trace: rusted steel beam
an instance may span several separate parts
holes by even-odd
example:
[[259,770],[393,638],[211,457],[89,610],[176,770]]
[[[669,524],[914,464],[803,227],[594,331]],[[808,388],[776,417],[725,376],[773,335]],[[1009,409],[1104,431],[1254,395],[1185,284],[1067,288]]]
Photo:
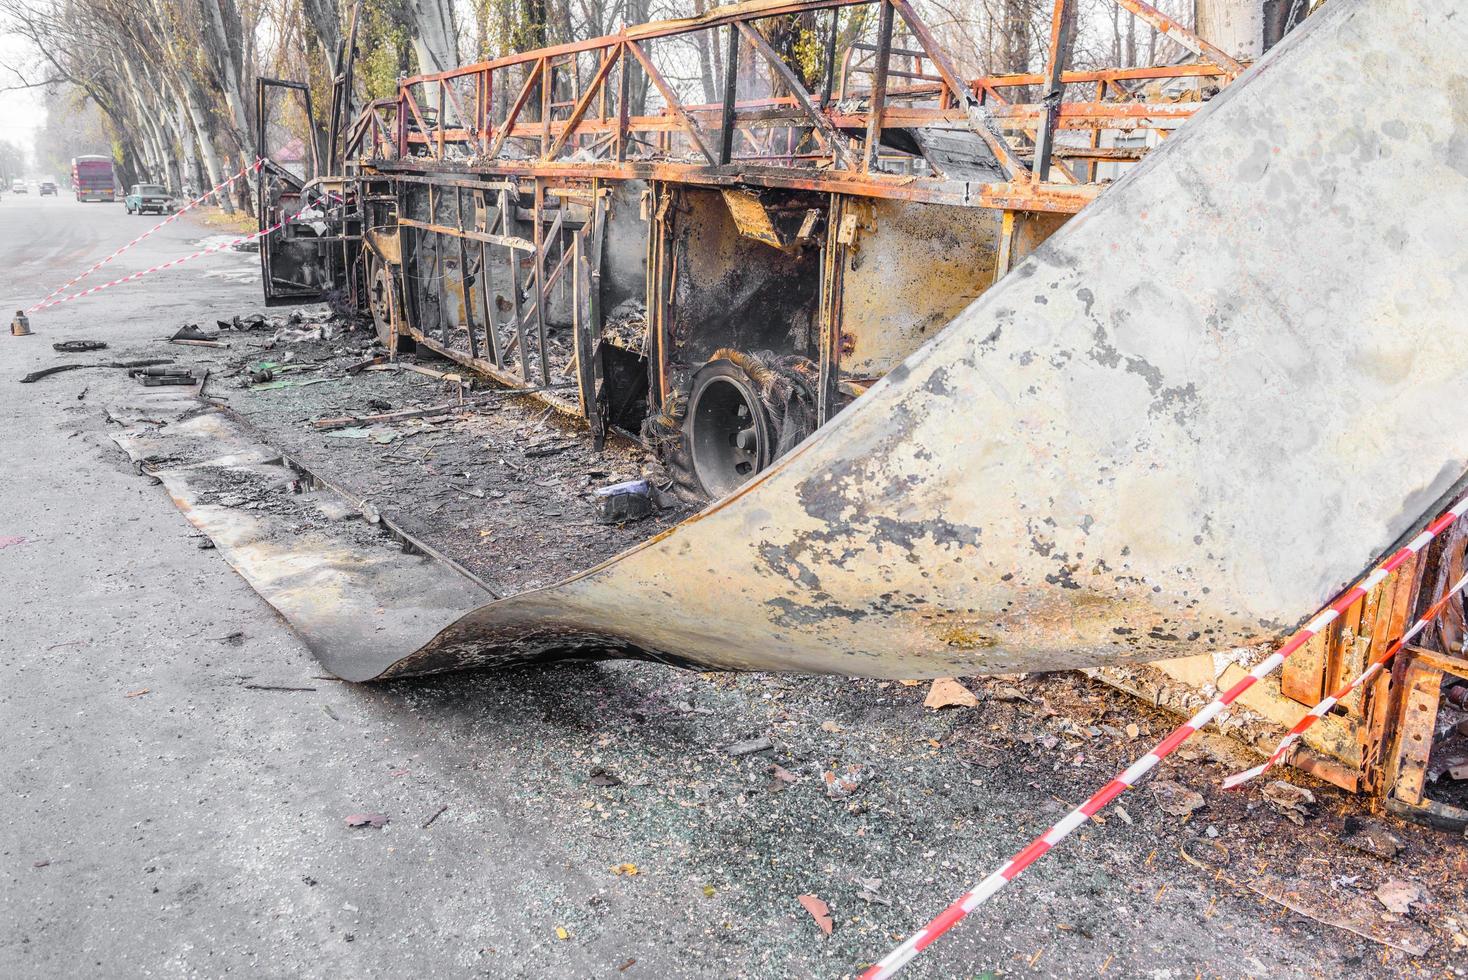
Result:
[[[417,104],[416,100],[408,87],[404,85],[401,90],[402,97],[418,127],[420,132],[426,135],[430,131],[424,120],[420,109]],[[442,154],[437,154],[435,158],[442,159]],[[401,125],[403,118],[401,112],[399,116]]]
[[893,0],[880,0],[876,62],[867,115],[865,142],[863,148],[860,170],[871,173],[879,154],[880,141],[886,97],[887,73],[893,27]]
[[978,185],[978,192],[969,202],[978,206],[1006,210],[1058,213],[1077,213],[1097,197],[1103,188],[1096,185],[1074,185],[1040,184],[1028,181]]
[[[1181,78],[1204,77],[1220,77],[1229,74],[1225,70],[1215,65],[1204,63],[1089,70],[1069,70],[1062,73],[1062,81],[1066,84]],[[992,88],[1018,87],[1042,84],[1047,81],[1048,74],[1036,73],[1019,73],[982,76],[972,80],[970,85]]]
[[890,0],[895,9],[901,14],[909,29],[918,40],[949,88],[961,101],[972,128],[988,145],[1000,165],[1010,177],[1027,172],[1023,164],[1015,158],[1003,137],[994,126],[987,110],[976,102],[962,85],[954,68],[934,36],[912,9],[906,0]]
[[697,146],[699,150],[710,163],[715,163],[717,158],[694,121],[682,105],[676,94],[637,43],[629,40],[626,45],[639,62],[653,84],[662,96],[668,108],[675,116]]
[[820,106],[823,110],[830,104],[835,80],[836,44],[840,23],[841,11],[837,9],[832,12],[832,21],[826,41],[823,63],[823,86]]
[[552,59],[542,59],[540,66],[540,118],[538,135],[540,155],[544,158],[550,140],[551,108],[554,76],[552,63]]
[[398,224],[404,227],[419,229],[440,235],[458,238],[463,238],[485,243],[497,245],[519,251],[533,252],[536,246],[530,241],[517,236],[501,235],[480,232],[470,229],[458,228],[399,216]]
[[593,99],[601,89],[611,69],[622,54],[622,45],[610,46],[603,56],[601,62],[586,90],[577,102],[558,135],[543,156],[546,160],[553,160],[581,122]]
[[[571,252],[568,248],[563,254],[546,279],[545,289],[547,293],[554,288],[567,267],[571,259]],[[532,299],[532,306],[524,313],[527,317],[533,312],[537,311],[539,304],[539,298]]]
[[619,41],[644,41],[722,26],[738,21],[750,21],[787,14],[870,4],[877,0],[746,0],[737,4],[715,8],[695,17],[661,21],[629,26],[622,33],[545,47],[529,52],[517,53],[437,73],[426,73],[404,79],[402,85],[410,85],[445,77],[456,77],[482,71],[490,71],[538,60],[543,57],[558,58],[598,49]]
[[720,136],[720,147],[717,162],[721,165],[727,165],[731,160],[737,122],[736,115],[738,64],[739,32],[731,28],[728,33],[723,98],[721,109]]
[[[477,134],[477,128],[472,117],[465,111],[461,102],[448,81],[444,79],[442,90],[448,104],[452,105],[455,114],[462,126],[467,127],[470,133]],[[440,122],[442,123],[444,114],[442,107],[444,103],[440,102]]]
[[1043,182],[1048,179],[1060,105],[1064,90],[1063,74],[1065,54],[1072,25],[1066,16],[1066,0],[1054,0],[1050,38],[1047,58],[1046,87],[1042,100],[1044,111],[1035,141],[1035,154],[1032,168],[1036,179]]
[[[731,168],[649,161],[545,164],[532,161],[499,161],[494,161],[494,174],[485,176],[488,183],[498,184],[508,177],[534,177],[622,179],[639,178],[714,187],[742,185],[850,194],[865,197],[967,206],[977,206],[1060,213],[1075,213],[1101,193],[1102,186],[1047,184],[1023,187],[1013,182],[971,183],[932,178],[750,166]],[[485,185],[459,176],[461,168],[457,166],[443,176],[429,176],[435,167],[447,169],[452,165],[439,163],[393,161],[381,163],[376,170],[404,181],[463,183],[466,187]],[[410,227],[425,223],[401,218],[399,222]],[[431,230],[453,233],[453,229],[436,227]]]
[[[1084,128],[1115,125],[1118,121],[1127,128],[1147,128],[1151,120],[1168,121],[1190,118],[1203,103],[1144,103],[1070,102],[1061,104],[1056,117],[1059,128]],[[941,109],[886,105],[882,112],[882,127],[972,129],[967,109]],[[758,110],[740,110],[734,121],[737,128],[749,129],[758,122],[780,122],[795,125],[812,119],[796,99],[759,100],[756,104],[770,107]],[[996,105],[987,110],[997,130],[1033,131],[1048,109],[1040,104]],[[547,127],[542,121],[501,127],[496,139],[541,139],[547,128],[558,136],[568,138],[572,130],[563,122]],[[626,120],[627,132],[660,133],[687,129],[687,124],[674,115],[633,117]],[[867,129],[871,119],[870,112],[815,111],[835,127]],[[581,135],[618,132],[624,120],[616,120],[582,119],[573,129]],[[448,145],[467,146],[475,142],[472,130],[451,129],[442,131]],[[438,145],[440,134],[408,133],[407,142],[411,145]],[[719,111],[719,106],[682,106],[682,110],[691,121],[694,113]],[[783,111],[779,106],[789,106],[793,111]],[[773,154],[784,159],[788,154]]]
[[630,111],[629,106],[630,89],[629,78],[630,59],[627,58],[624,43],[618,76],[618,83],[615,160],[619,162],[625,161],[628,147]]
[[539,59],[534,70],[528,72],[525,80],[502,125],[495,127],[496,135],[486,155],[491,158],[497,157],[506,139],[533,91],[536,83],[540,76],[540,65],[544,59]]
[[1166,36],[1187,48],[1198,56],[1207,58],[1222,69],[1231,79],[1246,70],[1244,65],[1229,55],[1142,0],[1112,0]]
[[[467,333],[470,354],[477,357],[479,352],[475,331],[476,327],[473,309],[472,295],[468,281],[469,275],[468,255],[465,238],[458,236],[457,243],[459,262],[459,290],[462,312]],[[458,226],[467,230],[464,220],[463,199],[464,189],[455,187],[453,191],[455,206],[455,216]]]
[[[849,169],[851,165],[851,147],[846,137],[834,128],[824,114],[813,105],[809,94],[794,73],[779,54],[773,50],[763,37],[744,23],[738,22],[733,26],[776,72],[806,116],[818,131],[836,158],[839,165]],[[731,53],[736,51],[731,43]]]
[[[535,234],[534,277],[537,300],[534,308],[536,333],[538,342],[541,379],[542,385],[549,386],[549,360],[546,341],[547,337],[545,312],[547,293],[545,259],[548,242],[558,240],[563,221],[563,212],[558,209],[550,229],[546,231],[542,219],[545,197],[543,182],[536,180],[533,217]],[[522,346],[522,358],[527,353]]]

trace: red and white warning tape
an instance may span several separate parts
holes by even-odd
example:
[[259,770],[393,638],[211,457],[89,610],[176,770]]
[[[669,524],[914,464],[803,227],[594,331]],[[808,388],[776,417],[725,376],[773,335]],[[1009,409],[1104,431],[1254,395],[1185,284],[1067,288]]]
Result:
[[1268,657],[1252,668],[1238,683],[1220,695],[1071,812],[874,965],[861,974],[861,980],[880,980],[894,975],[912,959],[1055,846],[1129,788],[1242,695],[1251,686],[1277,669],[1283,662],[1401,566],[1468,510],[1467,496],[1373,570],[1369,575],[1326,607]]
[[[185,256],[177,258],[108,282],[103,283],[44,304],[44,308],[48,308],[78,299],[103,290],[138,279],[147,275],[174,267],[202,256],[221,251],[272,233],[312,210],[320,209],[321,205],[317,203],[312,203],[269,227],[235,239],[210,246]],[[37,307],[28,312],[33,312],[41,307]]]
[[1446,591],[1403,636],[1391,644],[1353,680],[1315,705],[1284,737],[1266,761],[1260,765],[1228,777],[1221,785],[1226,789],[1235,788],[1263,774],[1284,757],[1306,730],[1327,713],[1338,703],[1380,672],[1386,663],[1432,622],[1444,610],[1451,599],[1468,585],[1468,574],[1465,574]]
[[54,304],[50,302],[54,297],[68,289],[142,241],[191,210],[253,170],[257,169],[263,165],[263,158],[257,160],[220,183],[204,194],[190,201],[168,217],[87,269],[63,285],[58,287],[26,312],[33,313]]

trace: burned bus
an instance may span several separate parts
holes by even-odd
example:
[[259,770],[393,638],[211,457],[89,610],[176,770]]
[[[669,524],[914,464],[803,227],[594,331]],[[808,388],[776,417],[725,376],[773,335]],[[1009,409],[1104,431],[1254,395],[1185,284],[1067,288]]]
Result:
[[[601,648],[717,667],[913,677],[1082,667],[1179,710],[1220,688],[1464,492],[1468,433],[1455,392],[1462,369],[1447,312],[1468,299],[1451,271],[1468,193],[1433,147],[1446,144],[1443,67],[1454,62],[1450,39],[1402,1],[1328,4],[1253,69],[1140,0],[1114,0],[1187,53],[1173,64],[1113,70],[1067,67],[1067,0],[1057,0],[1044,72],[965,79],[906,0],[754,0],[698,15],[404,80],[393,97],[354,106],[351,58],[340,57],[324,159],[308,182],[267,161],[258,184],[266,301],[277,305],[335,299],[368,313],[386,346],[432,352],[582,420],[591,440],[634,439],[659,454],[673,490],[705,505],[695,517],[575,576],[448,618],[422,648],[356,673],[354,680]],[[1411,812],[1435,812],[1424,787],[1445,677],[1468,676],[1460,600],[1421,645],[1314,728],[1294,761],[1343,786],[1380,793]],[[1268,684],[1246,695],[1232,726],[1247,739],[1284,724],[1397,641],[1462,568],[1468,536],[1455,528],[1372,587]],[[260,144],[276,89],[303,84],[260,80]],[[720,53],[709,87],[688,61],[698,49]],[[1390,53],[1408,43],[1419,56],[1408,66]]]

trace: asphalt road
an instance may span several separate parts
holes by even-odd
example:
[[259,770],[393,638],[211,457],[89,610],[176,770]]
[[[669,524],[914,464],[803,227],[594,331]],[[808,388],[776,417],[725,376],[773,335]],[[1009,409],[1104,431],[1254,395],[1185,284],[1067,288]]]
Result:
[[[0,524],[0,977],[389,976],[501,977],[842,976],[877,956],[1106,778],[1139,744],[1118,731],[1133,720],[1159,735],[1167,720],[1068,676],[1031,690],[1035,705],[995,695],[976,708],[936,713],[921,708],[923,688],[845,679],[696,674],[645,664],[568,665],[357,687],[325,679],[301,643],[230,568],[198,540],[159,487],[131,471],[109,440],[104,405],[131,383],[118,370],[79,370],[22,387],[20,374],[66,360],[49,345],[65,339],[104,339],[121,358],[180,353],[160,340],[181,325],[259,308],[255,256],[226,252],[32,316],[33,338],[0,337],[0,416],[4,416]],[[1308,825],[1298,829],[1251,796],[1220,797],[1208,788],[1226,769],[1203,754],[1165,771],[1207,795],[1208,807],[1184,823],[1139,793],[1124,800],[1129,816],[1090,828],[913,965],[912,976],[1225,976],[1408,975],[1423,961],[1282,911],[1236,883],[1257,869],[1360,874],[1362,888],[1412,873],[1444,840],[1404,829],[1409,855],[1393,866],[1339,850],[1341,818],[1359,805],[1328,789]],[[157,219],[124,216],[121,206],[6,195],[0,206],[0,311],[28,305]],[[176,221],[81,286],[191,252],[209,230]],[[1462,866],[1455,886],[1434,879],[1421,928],[1462,914]],[[1204,834],[1234,854],[1227,877],[1177,856]],[[836,931],[826,937],[796,900],[808,893],[830,903]],[[860,790],[847,800],[823,792],[822,771],[859,773]],[[1452,939],[1438,930],[1430,968],[1453,976]],[[723,746],[764,734],[775,750],[731,759]],[[350,829],[345,818],[361,811],[388,815],[387,827]]]
[[[33,338],[3,338],[6,492],[0,536],[26,539],[0,550],[0,577],[6,584],[0,647],[0,729],[6,733],[0,842],[0,976],[407,975],[418,972],[466,976],[482,970],[482,949],[521,950],[558,943],[554,923],[526,921],[536,900],[514,884],[527,839],[515,817],[479,814],[473,848],[445,852],[431,833],[397,841],[397,829],[349,831],[342,821],[353,812],[381,810],[384,783],[424,778],[426,746],[410,711],[398,700],[311,679],[315,662],[285,626],[213,552],[203,550],[160,489],[132,474],[106,440],[101,405],[126,382],[120,372],[88,371],[19,387],[18,375],[60,361],[50,343],[86,337],[106,340],[116,352],[156,356],[177,351],[157,342],[185,322],[259,305],[254,256],[226,252],[33,316]],[[125,215],[121,206],[8,195],[0,205],[0,268],[6,269],[4,308],[28,305],[159,219]],[[77,289],[187,254],[210,231],[179,220],[111,263]],[[556,948],[556,969],[587,976],[621,952],[592,940]],[[438,788],[454,785],[475,761],[456,751],[427,765]],[[428,795],[416,811],[393,816],[410,827],[427,820],[441,796]],[[245,683],[316,687],[314,693],[247,690]]]

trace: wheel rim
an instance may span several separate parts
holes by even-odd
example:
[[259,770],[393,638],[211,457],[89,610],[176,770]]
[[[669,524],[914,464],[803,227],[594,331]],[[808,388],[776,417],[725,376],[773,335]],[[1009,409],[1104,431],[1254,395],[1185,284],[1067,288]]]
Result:
[[369,305],[378,335],[385,343],[390,333],[391,321],[391,286],[386,267],[381,261],[375,262],[369,290]]
[[753,389],[741,379],[720,373],[700,379],[695,384],[688,409],[691,420],[690,443],[694,471],[699,482],[712,498],[723,497],[749,480],[768,464],[771,439],[765,414]]

